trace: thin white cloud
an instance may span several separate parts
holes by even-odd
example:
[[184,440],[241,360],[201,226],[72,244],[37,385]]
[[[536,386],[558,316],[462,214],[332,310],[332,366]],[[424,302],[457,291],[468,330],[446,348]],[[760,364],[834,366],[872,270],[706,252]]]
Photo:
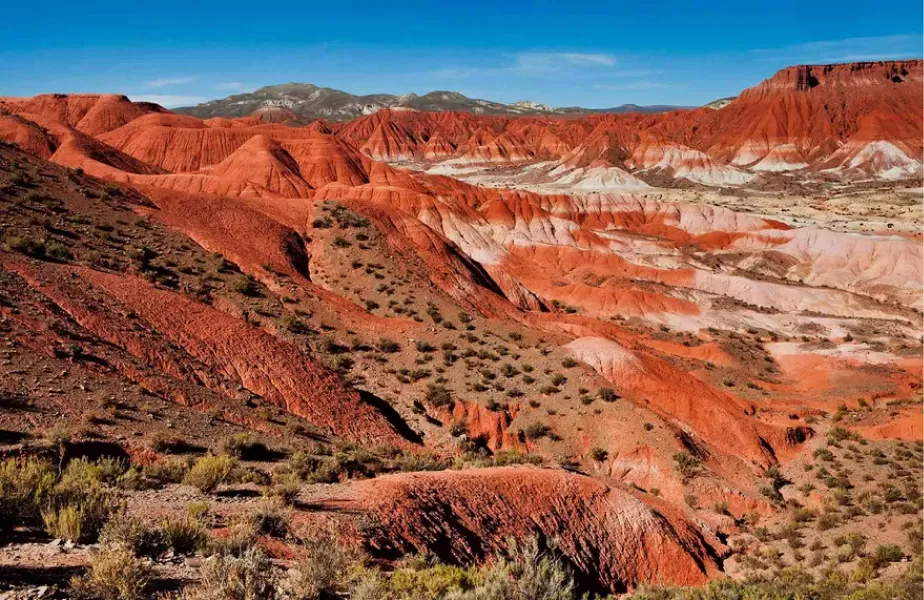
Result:
[[507,65],[492,67],[450,67],[433,71],[429,74],[437,77],[455,79],[474,77],[518,75],[536,77],[555,75],[569,75],[574,76],[580,73],[606,73],[613,76],[633,76],[632,70],[621,71],[612,69],[618,61],[614,55],[599,53],[551,52],[523,52],[515,54],[502,55],[510,61]]
[[808,63],[824,63],[897,59],[921,57],[922,36],[918,34],[899,34],[884,36],[848,38],[837,40],[816,41],[797,44],[776,48],[750,50],[752,54],[760,55],[766,60],[775,60]]
[[596,89],[607,90],[634,90],[657,89],[667,89],[681,87],[677,85],[661,82],[645,80],[616,84],[599,84],[592,86]]
[[215,84],[214,88],[217,90],[232,91],[238,91],[244,88],[243,83],[239,82],[228,82],[224,83]]
[[610,54],[588,53],[561,53],[539,52],[526,52],[514,55],[515,69],[525,72],[546,72],[557,71],[568,68],[609,67],[616,65],[616,58]]
[[146,82],[147,87],[152,88],[157,88],[164,87],[187,84],[195,81],[195,77],[167,77],[163,78],[160,78]]
[[209,98],[198,96],[162,94],[140,94],[129,96],[131,100],[142,102],[150,102],[158,104],[167,108],[173,108],[194,105],[206,102]]

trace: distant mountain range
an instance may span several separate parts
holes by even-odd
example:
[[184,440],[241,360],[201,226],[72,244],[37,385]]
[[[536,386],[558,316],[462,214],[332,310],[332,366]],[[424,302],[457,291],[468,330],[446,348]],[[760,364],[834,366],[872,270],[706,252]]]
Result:
[[190,107],[177,108],[174,112],[205,118],[222,117],[232,118],[248,116],[258,111],[271,113],[277,119],[345,121],[356,117],[373,113],[384,108],[413,110],[426,112],[463,111],[476,114],[509,116],[572,115],[595,113],[625,113],[629,112],[658,113],[687,107],[663,105],[645,106],[629,104],[603,109],[592,109],[577,107],[553,107],[536,102],[524,101],[507,104],[481,99],[472,99],[453,91],[435,91],[421,96],[414,94],[400,95],[378,94],[358,96],[334,89],[299,82],[264,87],[250,93],[237,94]]

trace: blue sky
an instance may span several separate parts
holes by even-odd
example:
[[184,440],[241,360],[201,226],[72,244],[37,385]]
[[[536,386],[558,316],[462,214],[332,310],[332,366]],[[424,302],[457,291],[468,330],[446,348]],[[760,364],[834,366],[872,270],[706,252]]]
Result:
[[739,92],[791,64],[922,57],[922,2],[918,0],[883,3],[843,0],[748,2],[558,2],[515,3],[477,0],[451,4],[402,2],[285,2],[249,3],[164,0],[158,3],[92,1],[86,4],[45,0],[41,3],[9,2],[0,25],[0,95],[30,95],[47,92],[116,92],[170,106],[190,104],[276,83],[304,81],[357,93],[418,93],[449,89],[471,96],[506,102],[528,99],[559,106],[611,107],[622,103],[696,105]]

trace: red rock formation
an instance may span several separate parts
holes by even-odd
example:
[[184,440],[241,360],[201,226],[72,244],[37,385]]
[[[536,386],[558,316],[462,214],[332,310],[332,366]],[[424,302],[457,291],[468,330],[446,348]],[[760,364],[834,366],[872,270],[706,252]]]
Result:
[[564,472],[528,467],[511,467],[385,476],[361,484],[352,505],[369,512],[377,520],[369,538],[372,548],[390,557],[407,552],[430,552],[447,561],[462,562],[481,559],[506,549],[508,537],[523,538],[533,534],[552,541],[576,571],[579,579],[594,586],[597,582],[617,593],[649,581],[689,585],[701,584],[719,571],[718,556],[723,546],[673,510],[653,499],[651,505],[620,489],[611,488],[594,479]]
[[35,114],[58,122],[92,136],[96,136],[122,126],[134,119],[150,113],[162,113],[166,110],[153,103],[135,103],[121,95],[59,94],[45,94],[29,98],[0,98],[0,109],[16,113],[24,113]]
[[[61,306],[81,324],[100,338],[123,348],[155,365],[161,363],[160,351],[135,324],[123,326],[98,310],[99,301],[93,301],[73,283],[72,276],[82,280],[82,286],[91,286],[134,313],[150,327],[181,348],[191,357],[264,397],[268,401],[336,434],[368,443],[388,443],[406,446],[406,440],[393,428],[388,419],[361,398],[358,392],[343,385],[335,375],[287,343],[216,309],[192,301],[180,294],[156,288],[142,279],[81,268],[71,268],[45,265],[39,270],[21,261],[8,261],[2,267],[19,273],[33,286]],[[185,365],[171,363],[167,368],[172,374],[193,378],[201,377]]]

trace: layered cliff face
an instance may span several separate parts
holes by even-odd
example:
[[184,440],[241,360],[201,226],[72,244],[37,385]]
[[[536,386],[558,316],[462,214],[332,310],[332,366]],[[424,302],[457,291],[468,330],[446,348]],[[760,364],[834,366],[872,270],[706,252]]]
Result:
[[[477,120],[453,119],[445,115],[382,112],[338,127],[338,132],[376,159],[405,162],[481,165],[529,166],[546,161],[559,161],[558,168],[585,168],[574,179],[592,179],[600,174],[587,168],[628,168],[642,173],[719,187],[756,185],[779,173],[794,173],[806,180],[823,177],[851,180],[870,179],[888,180],[921,177],[922,141],[922,61],[911,60],[837,65],[800,66],[784,69],[718,110],[707,108],[654,115],[604,115],[572,120],[534,118]],[[453,143],[454,154],[425,151],[431,136],[438,135]],[[371,135],[362,120],[389,123],[389,136]],[[544,178],[511,177],[509,182],[554,183],[557,173],[547,169]],[[605,189],[633,187],[623,179],[610,178]]]
[[[549,537],[576,516],[562,549],[583,575],[615,591],[653,578],[682,583],[701,583],[721,566],[709,529],[715,519],[687,505],[690,493],[728,507],[733,516],[768,509],[759,492],[766,469],[807,453],[817,415],[860,400],[871,410],[857,425],[889,434],[892,405],[917,397],[921,384],[919,320],[924,257],[903,187],[921,173],[921,62],[789,68],[720,109],[568,119],[485,117],[468,114],[383,111],[342,124],[289,125],[286,113],[204,121],[113,96],[57,96],[3,100],[2,153],[0,284],[10,303],[0,303],[13,342],[41,355],[77,339],[101,355],[96,374],[205,411],[215,404],[243,423],[259,404],[299,417],[320,436],[443,454],[529,452],[592,472],[594,479],[535,469],[443,473],[369,483],[353,500],[382,526],[374,540],[382,550],[439,550],[455,561],[477,558],[498,548],[504,535],[536,529]],[[821,213],[874,223],[849,230],[789,212],[818,206]],[[794,180],[807,190],[787,197],[763,189]],[[691,457],[703,476],[680,473],[676,455]],[[69,324],[67,336],[42,324],[53,317]]]

